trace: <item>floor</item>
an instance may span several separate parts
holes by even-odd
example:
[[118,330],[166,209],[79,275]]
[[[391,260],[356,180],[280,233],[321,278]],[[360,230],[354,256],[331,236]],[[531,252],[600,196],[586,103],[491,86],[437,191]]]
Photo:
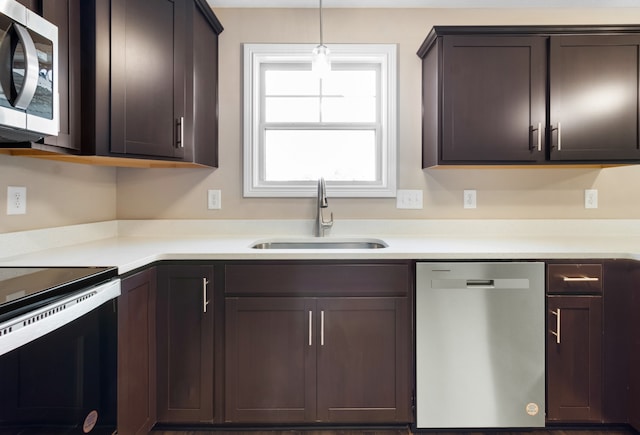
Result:
[[[293,430],[267,431],[223,430],[218,429],[210,431],[203,430],[189,431],[152,431],[150,435],[413,435],[409,430]],[[461,431],[455,432],[416,432],[426,435],[639,435],[634,430],[614,429],[605,430],[585,429],[557,429],[559,430],[517,431],[496,431],[474,432]],[[78,434],[77,430],[42,431],[37,429],[5,430],[0,429],[0,435],[65,435]],[[111,435],[111,433],[91,431],[96,435]]]
[[[257,431],[216,429],[212,430],[177,431],[169,430],[153,430],[150,435],[413,435],[409,429],[395,430],[311,430],[275,430],[271,431],[263,430]],[[475,432],[467,431],[447,432],[425,431],[415,433],[427,435],[639,435],[631,429],[616,428],[614,429],[557,429],[522,431],[493,431]],[[37,429],[26,429],[12,430],[0,429],[0,435],[66,435],[79,434],[78,429],[72,430],[61,429],[52,431],[48,430],[44,432]],[[99,435],[111,435],[111,431],[107,432],[95,430],[90,434]]]
[[[153,431],[152,435],[251,435],[412,435],[411,430],[405,430],[300,430],[278,431],[225,431],[221,430],[211,431]],[[468,431],[446,432],[438,432],[432,431],[416,432],[416,434],[433,435],[635,435],[639,434],[631,429],[616,428],[614,429],[556,429],[524,431],[495,431],[473,432]]]

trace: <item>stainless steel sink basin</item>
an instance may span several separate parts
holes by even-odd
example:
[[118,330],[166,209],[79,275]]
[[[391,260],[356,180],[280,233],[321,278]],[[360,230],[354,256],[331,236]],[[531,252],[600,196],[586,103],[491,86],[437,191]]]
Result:
[[384,241],[376,239],[333,239],[329,238],[325,239],[317,238],[319,239],[279,239],[260,241],[256,242],[250,247],[254,249],[379,249],[389,247]]

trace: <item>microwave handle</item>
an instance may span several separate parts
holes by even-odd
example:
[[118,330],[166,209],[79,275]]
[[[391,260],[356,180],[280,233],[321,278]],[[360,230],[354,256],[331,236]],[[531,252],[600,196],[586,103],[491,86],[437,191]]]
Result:
[[0,44],[0,52],[3,58],[7,56],[11,57],[7,68],[0,68],[0,81],[5,95],[13,107],[23,110],[28,107],[35,94],[37,88],[39,73],[39,64],[36,47],[28,31],[21,24],[13,23],[12,27],[24,49],[25,59],[25,72],[24,83],[21,89],[14,98],[10,98],[13,92],[9,92],[14,89],[12,68],[13,62],[13,53],[11,49],[11,38],[5,37]]

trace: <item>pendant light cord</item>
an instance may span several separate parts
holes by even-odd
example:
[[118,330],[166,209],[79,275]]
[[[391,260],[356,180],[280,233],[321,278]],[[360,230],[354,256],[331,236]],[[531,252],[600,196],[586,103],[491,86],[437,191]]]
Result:
[[320,45],[323,46],[323,17],[322,4],[322,0],[319,0],[319,13],[320,33]]

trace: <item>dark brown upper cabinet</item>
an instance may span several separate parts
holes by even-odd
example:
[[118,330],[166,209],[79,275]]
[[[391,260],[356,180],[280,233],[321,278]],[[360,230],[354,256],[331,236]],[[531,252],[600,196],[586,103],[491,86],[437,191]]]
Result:
[[551,36],[550,41],[550,68],[549,81],[551,145],[550,160],[579,161],[611,161],[640,160],[640,152],[638,141],[639,104],[640,44],[640,35],[581,35],[577,36]]
[[163,161],[167,164],[217,166],[217,38],[223,28],[204,0],[94,0],[82,2],[83,31],[83,86],[82,90],[83,120],[83,154],[113,158],[117,164],[136,166],[135,160]]
[[538,144],[538,126],[543,127],[545,122],[545,42],[543,38],[530,37],[452,36],[443,39],[442,76],[442,143],[441,154],[443,160],[460,162],[537,161],[544,157],[542,138]]
[[640,109],[640,65],[638,52],[640,48],[640,26],[543,26],[509,27],[498,26],[467,27],[435,26],[417,52],[422,59],[423,141],[423,168],[440,165],[525,165],[548,164],[608,164],[640,162],[639,131]]

